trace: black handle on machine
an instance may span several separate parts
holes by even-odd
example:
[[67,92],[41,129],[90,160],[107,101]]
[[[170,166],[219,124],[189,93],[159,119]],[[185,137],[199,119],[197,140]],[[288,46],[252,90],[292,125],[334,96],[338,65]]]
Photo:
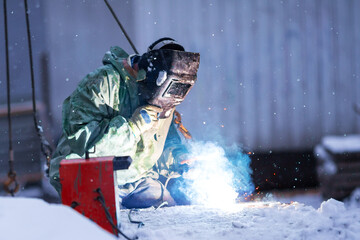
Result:
[[132,162],[132,158],[129,156],[121,156],[119,157],[115,157],[113,161],[113,169],[114,171],[128,169]]

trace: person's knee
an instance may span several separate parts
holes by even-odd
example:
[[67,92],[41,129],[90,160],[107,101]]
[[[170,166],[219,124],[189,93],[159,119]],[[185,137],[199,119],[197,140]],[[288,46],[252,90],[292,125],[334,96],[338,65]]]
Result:
[[184,189],[186,189],[187,183],[187,181],[182,177],[178,177],[180,178],[171,179],[168,184],[167,188],[173,199],[175,200],[177,206],[178,205],[190,205],[191,203],[189,196],[185,193]]
[[122,205],[127,208],[145,208],[153,206],[159,206],[162,202],[167,201],[169,206],[175,205],[175,202],[168,191],[163,185],[162,183],[157,180],[150,178],[146,178],[141,181],[135,189],[134,191],[133,191],[122,199]]

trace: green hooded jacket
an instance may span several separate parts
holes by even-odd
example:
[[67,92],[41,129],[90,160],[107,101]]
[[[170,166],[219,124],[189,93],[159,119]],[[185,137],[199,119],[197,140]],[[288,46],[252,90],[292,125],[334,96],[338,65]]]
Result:
[[80,83],[77,88],[63,103],[62,118],[62,124],[63,132],[50,163],[50,181],[60,195],[61,189],[59,174],[59,166],[62,159],[84,158],[86,149],[90,151],[95,145],[95,153],[90,153],[90,157],[107,156],[130,156],[134,160],[128,170],[122,170],[117,174],[119,185],[134,182],[151,174],[152,178],[157,178],[159,174],[169,177],[175,177],[179,176],[176,170],[181,157],[186,150],[178,133],[173,120],[173,113],[168,119],[161,119],[161,126],[155,137],[142,135],[136,137],[128,122],[136,108],[140,106],[137,81],[145,78],[145,70],[135,72],[127,63],[129,55],[119,47],[113,47],[105,55],[103,59],[103,66],[87,75]]

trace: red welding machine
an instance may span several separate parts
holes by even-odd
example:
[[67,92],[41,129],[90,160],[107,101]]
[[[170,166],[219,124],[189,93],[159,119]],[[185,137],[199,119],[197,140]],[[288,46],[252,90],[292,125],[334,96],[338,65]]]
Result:
[[61,161],[59,170],[60,174],[60,180],[62,187],[61,195],[63,204],[70,206],[99,225],[106,230],[116,235],[118,234],[116,229],[118,221],[116,216],[119,216],[119,201],[117,191],[116,170],[128,169],[132,161],[131,157],[111,157],[103,157],[84,159],[65,159]]

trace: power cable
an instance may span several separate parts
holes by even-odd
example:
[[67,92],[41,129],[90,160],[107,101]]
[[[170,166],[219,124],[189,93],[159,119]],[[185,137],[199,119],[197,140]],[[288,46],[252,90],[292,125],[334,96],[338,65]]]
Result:
[[[96,201],[99,201],[103,209],[104,209],[105,215],[113,230],[116,234],[118,237],[118,233],[119,234],[125,238],[125,239],[129,240],[133,240],[133,239],[129,237],[125,234],[115,225],[111,215],[109,211],[107,205],[106,207],[105,199],[100,188],[98,188],[94,191],[97,193],[98,193],[98,197],[95,198]],[[138,239],[138,237],[136,235],[134,239]]]
[[[5,39],[6,64],[6,68],[7,86],[7,110],[8,128],[9,150],[9,162],[8,160],[9,166],[8,179],[5,181],[4,186],[4,190],[9,193],[13,196],[19,189],[19,185],[16,179],[16,173],[14,170],[14,155],[12,143],[12,133],[11,110],[11,106],[10,77],[9,64],[8,41],[8,36],[7,9],[7,1],[5,0],[3,2],[4,19]],[[11,187],[12,183],[15,186]]]
[[43,129],[37,119],[37,113],[35,89],[34,71],[32,50],[31,35],[30,28],[29,13],[27,1],[28,0],[24,0],[25,9],[26,23],[27,31],[27,35],[29,54],[30,71],[31,75],[32,98],[33,118],[34,124],[37,134],[40,139],[41,145],[41,150],[44,155],[45,155],[46,159],[46,162],[48,169],[46,170],[47,176],[48,174],[50,164],[50,160],[52,153],[52,149],[49,143],[43,134]]
[[133,49],[136,54],[139,54],[133,43],[130,38],[126,32],[124,28],[117,17],[115,13],[110,5],[107,0],[103,0],[105,1],[105,3],[109,9],[115,20],[121,29],[123,33],[127,39]]

